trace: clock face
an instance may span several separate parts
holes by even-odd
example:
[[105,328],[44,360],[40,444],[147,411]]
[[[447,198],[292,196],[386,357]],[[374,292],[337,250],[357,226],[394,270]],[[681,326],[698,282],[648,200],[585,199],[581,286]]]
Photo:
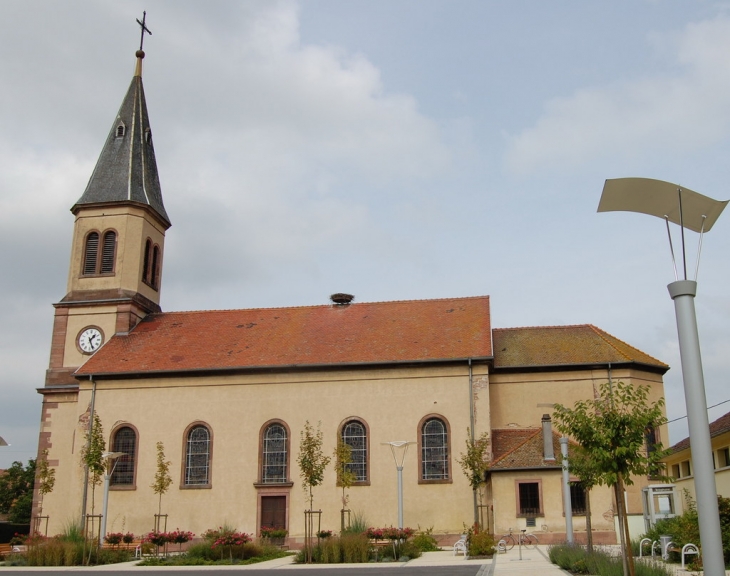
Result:
[[79,348],[85,353],[90,354],[99,349],[103,341],[103,337],[100,330],[96,328],[91,327],[85,329],[79,334],[78,343]]

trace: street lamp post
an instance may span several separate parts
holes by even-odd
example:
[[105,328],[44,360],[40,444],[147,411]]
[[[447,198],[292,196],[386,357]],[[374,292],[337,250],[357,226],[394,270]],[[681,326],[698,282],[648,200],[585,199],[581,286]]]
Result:
[[567,437],[563,436],[559,440],[561,448],[563,483],[563,491],[564,511],[566,526],[566,539],[569,544],[574,543],[572,508],[569,473],[568,458],[568,445],[569,441]]
[[[670,296],[674,301],[690,438],[704,570],[707,576],[724,576],[725,573],[716,485],[715,481],[706,398],[694,302],[697,286],[696,282],[703,234],[709,231],[729,201],[718,201],[668,182],[642,178],[606,179],[598,211],[630,211],[648,214],[665,219],[676,281],[668,285]],[[700,233],[694,281],[688,280],[684,228]],[[683,273],[684,278],[679,280],[669,225],[670,221],[680,226]]]
[[113,473],[119,457],[124,456],[125,452],[106,452],[102,454],[102,459],[106,460],[106,472],[104,476],[104,484],[103,505],[101,525],[99,546],[101,546],[106,533],[107,519],[108,501],[110,481],[111,476]]
[[[411,441],[395,441],[383,443],[383,445],[389,445],[396,465],[397,473],[398,499],[398,528],[402,529],[404,524],[403,517],[403,485],[402,476],[404,459],[408,449],[408,446],[415,443]],[[400,460],[398,459],[398,452],[400,452]]]

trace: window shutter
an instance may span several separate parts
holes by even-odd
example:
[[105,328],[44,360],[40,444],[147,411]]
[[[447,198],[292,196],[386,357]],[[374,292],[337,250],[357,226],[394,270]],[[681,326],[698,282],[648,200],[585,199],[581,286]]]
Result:
[[97,262],[99,239],[99,234],[96,232],[91,232],[86,239],[85,255],[84,259],[83,274],[86,275],[95,275],[97,268]]
[[116,233],[112,231],[109,231],[104,234],[102,253],[101,269],[100,271],[102,274],[114,272],[116,240]]

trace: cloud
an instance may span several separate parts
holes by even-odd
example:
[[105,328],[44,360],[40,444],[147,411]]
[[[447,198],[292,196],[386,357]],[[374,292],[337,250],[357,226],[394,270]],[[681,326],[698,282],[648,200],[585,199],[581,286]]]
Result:
[[569,96],[556,98],[546,103],[542,115],[534,125],[513,136],[507,138],[506,165],[513,173],[526,174],[551,167],[570,169],[595,159],[615,156],[624,159],[640,156],[650,150],[652,154],[684,152],[711,145],[727,137],[730,126],[730,62],[724,57],[730,50],[730,19],[719,17],[715,19],[687,25],[681,33],[653,39],[654,44],[662,44],[669,60],[664,73],[602,86],[581,89]]

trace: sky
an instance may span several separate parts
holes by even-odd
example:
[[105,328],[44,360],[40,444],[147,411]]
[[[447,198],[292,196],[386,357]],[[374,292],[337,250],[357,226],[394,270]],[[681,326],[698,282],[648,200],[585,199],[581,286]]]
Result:
[[[0,266],[0,435],[12,446],[0,448],[0,469],[36,456],[43,380],[49,359],[53,306],[65,295],[73,225],[72,205],[81,196],[132,76],[143,9],[152,35],[145,38],[144,83],[165,205],[173,225],[166,237],[161,306],[167,311],[327,304],[330,293],[349,292],[362,302],[490,295],[493,327],[593,324],[672,366],[664,378],[671,445],[688,436],[673,302],[666,287],[675,277],[664,223],[661,219],[627,212],[596,213],[605,178],[636,176],[670,181],[722,201],[730,198],[730,2],[651,0],[584,1],[388,0],[110,1],[4,0],[0,32]],[[703,240],[696,303],[708,406],[729,400],[730,344],[730,212],[722,216]],[[689,279],[694,279],[699,235],[686,233]],[[711,421],[730,410],[729,402],[709,410]],[[679,229],[671,225],[677,250]]]

